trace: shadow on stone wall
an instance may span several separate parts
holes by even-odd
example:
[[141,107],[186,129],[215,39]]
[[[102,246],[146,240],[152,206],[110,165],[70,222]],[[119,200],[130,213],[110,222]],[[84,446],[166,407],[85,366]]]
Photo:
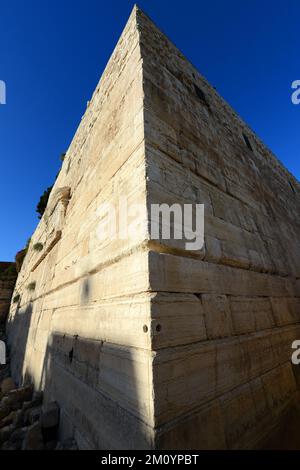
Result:
[[19,300],[13,319],[9,318],[6,327],[7,335],[9,339],[8,344],[10,355],[10,359],[12,366],[12,375],[15,382],[18,386],[27,383],[31,383],[32,380],[30,376],[28,377],[24,376],[23,369],[29,334],[33,310],[33,306],[31,302],[25,308],[20,308],[20,302]]
[[[26,306],[21,307],[21,298],[13,315],[8,319],[7,326],[13,378],[18,386],[31,383],[39,390],[44,390],[44,403],[56,401],[60,408],[60,440],[74,438],[81,449],[151,449],[153,445],[152,427],[144,423],[149,423],[151,414],[150,405],[149,375],[144,354],[136,354],[133,348],[118,345],[90,338],[84,338],[56,332],[49,333],[45,350],[39,334],[39,324],[43,310],[43,303],[36,304],[32,301]],[[85,279],[80,290],[80,300],[82,306],[90,301],[90,288],[89,279]]]
[[61,408],[60,433],[62,439],[75,438],[79,448],[88,449],[144,449],[151,448],[151,429],[140,418],[149,403],[143,402],[138,392],[138,379],[134,366],[134,361],[129,348],[109,345],[101,341],[54,333],[49,339],[44,361],[40,384],[40,388],[44,390],[45,402],[56,401]]
[[4,328],[5,324],[9,311],[11,299],[13,292],[17,276],[16,268],[15,263],[9,262],[0,262],[0,327]]

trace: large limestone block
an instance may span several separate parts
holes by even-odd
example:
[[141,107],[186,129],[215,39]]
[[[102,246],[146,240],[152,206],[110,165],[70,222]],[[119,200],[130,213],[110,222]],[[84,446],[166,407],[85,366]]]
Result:
[[156,448],[167,450],[171,448],[175,450],[179,450],[183,449],[190,450],[198,449],[217,450],[222,450],[227,448],[226,440],[224,431],[223,420],[219,403],[216,400],[201,407],[200,410],[188,416],[181,420],[176,420],[157,433],[156,440]]
[[203,308],[200,300],[197,296],[192,295],[158,293],[151,296],[152,339],[152,348],[156,350],[168,347],[182,345],[205,340],[207,336],[207,332],[205,322]]
[[207,332],[207,337],[210,339],[219,338],[229,336],[231,336],[232,332],[232,326],[230,308],[229,302],[227,296],[222,295],[202,294],[201,299],[202,303],[205,314],[205,321]]
[[230,302],[232,314],[233,329],[235,334],[242,334],[266,329],[274,327],[275,325],[273,317],[270,299],[268,298],[231,297]]
[[232,267],[219,265],[182,256],[150,252],[149,257],[150,280],[151,286],[154,291],[158,291],[162,290],[175,292],[196,293],[217,293],[241,296],[273,296],[278,297],[290,295],[297,295],[298,291],[296,280],[292,278],[286,278],[259,273],[254,272],[243,269],[236,269]]

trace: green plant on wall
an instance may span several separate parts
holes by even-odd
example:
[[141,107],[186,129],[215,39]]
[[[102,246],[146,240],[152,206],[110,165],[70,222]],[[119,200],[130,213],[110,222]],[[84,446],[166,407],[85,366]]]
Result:
[[35,281],[30,283],[29,283],[27,287],[28,290],[30,291],[34,291],[36,287],[36,283]]
[[39,202],[37,206],[36,211],[39,215],[39,219],[41,219],[46,209],[50,194],[53,187],[52,185],[45,190],[43,194],[40,198]]
[[25,247],[26,253],[28,251],[31,241],[31,236],[27,241]]
[[19,296],[21,295],[17,294],[13,297],[13,303],[18,303],[19,302],[21,297]]
[[36,242],[33,246],[33,249],[36,251],[42,251],[43,249],[43,244],[39,242],[37,244]]
[[19,273],[21,269],[23,263],[29,248],[31,242],[31,238],[29,238],[26,243],[26,244],[25,248],[17,253],[15,257],[16,265],[16,269],[17,273]]

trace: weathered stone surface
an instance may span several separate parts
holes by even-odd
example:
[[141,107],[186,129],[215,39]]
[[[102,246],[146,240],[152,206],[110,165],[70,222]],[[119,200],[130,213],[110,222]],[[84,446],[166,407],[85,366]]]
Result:
[[33,390],[32,386],[28,386],[13,390],[11,390],[7,395],[7,402],[11,409],[15,410],[21,407],[24,402],[31,400],[32,396]]
[[42,450],[44,449],[44,445],[42,436],[42,432],[40,424],[36,422],[29,427],[26,433],[22,448],[24,450]]
[[16,269],[14,263],[6,262],[0,262],[0,326],[4,324],[6,320],[8,313],[9,313],[10,303],[16,279]]
[[231,297],[230,301],[231,305],[232,317],[234,333],[237,334],[242,334],[255,331],[259,331],[274,327],[275,325],[271,303],[269,298],[263,298],[255,297],[257,298],[241,297]]
[[11,411],[6,417],[1,419],[0,424],[0,429],[12,424],[15,421],[17,413],[16,411]]
[[0,420],[2,420],[8,416],[10,412],[10,408],[6,401],[3,399],[2,398],[0,405]]
[[[0,450],[21,450],[23,446],[28,447],[32,450],[40,449],[44,448],[39,439],[35,438],[36,434],[32,433],[31,425],[41,420],[43,394],[40,390],[33,393],[33,389],[32,385],[22,386],[18,388],[10,376],[10,361],[8,356],[8,360],[0,372],[4,372],[8,375],[3,379],[1,376],[0,399]],[[57,434],[59,423],[59,414],[57,405],[54,402],[44,406],[44,411],[42,433],[43,441],[46,445],[45,449],[56,449],[58,437]],[[0,328],[0,337],[5,339],[5,335],[3,329],[3,324]],[[75,448],[72,442],[69,448]],[[29,432],[29,438],[26,437]]]
[[0,429],[0,445],[9,439],[13,432],[14,432],[15,428],[16,427],[12,424],[10,424]]
[[0,389],[3,394],[3,395],[7,395],[10,391],[15,389],[16,387],[15,383],[11,377],[6,377],[1,383]]
[[37,421],[40,421],[40,419],[42,412],[42,407],[40,406],[34,406],[26,411],[24,415],[24,420],[25,424],[32,424]]
[[[20,300],[11,305],[8,326],[13,378],[19,383],[33,383],[36,389],[44,391],[46,403],[56,401],[60,407],[62,440],[75,439],[80,449],[213,449],[258,447],[298,398],[299,386],[290,363],[292,340],[300,338],[300,319],[299,184],[197,71],[139,9],[135,8],[97,87],[68,151],[50,197],[48,207],[36,230],[19,274],[16,287]],[[205,204],[205,247],[194,252],[186,250],[185,239],[149,239],[150,209],[152,203]],[[109,236],[99,237],[99,225],[103,218],[99,209],[104,202],[114,204],[118,218],[124,215],[117,203],[124,194],[129,204],[141,204],[144,210],[139,217],[140,230],[131,238]],[[38,407],[31,408],[24,397],[24,420],[33,424],[25,448],[42,446]],[[11,410],[4,398],[0,406],[0,416],[6,417]],[[30,247],[35,243],[43,244],[45,251],[39,254]],[[55,445],[52,436],[45,436],[50,449]],[[36,289],[30,291],[25,287],[33,283]]]
[[[57,441],[57,435],[59,423],[59,418],[60,412],[58,404],[55,401],[44,406],[40,419],[40,423],[42,431],[43,441],[46,443],[52,443]],[[56,444],[52,447],[55,448]]]
[[208,339],[220,338],[222,337],[231,336],[232,332],[231,316],[229,302],[227,296],[222,295],[204,294],[201,297],[201,299],[205,314],[205,320],[207,335]]

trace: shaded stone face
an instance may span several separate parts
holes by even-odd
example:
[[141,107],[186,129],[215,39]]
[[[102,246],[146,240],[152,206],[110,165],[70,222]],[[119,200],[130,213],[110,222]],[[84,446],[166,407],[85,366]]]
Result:
[[15,267],[15,263],[7,262],[0,262],[0,323],[2,326],[5,322],[8,314],[9,313],[10,303],[17,275]]
[[[140,10],[135,7],[97,87],[64,159],[62,169],[51,193],[47,209],[34,234],[17,281],[18,304],[11,306],[8,329],[13,375],[16,380],[33,381],[36,387],[44,390],[46,399],[58,402],[61,412],[61,431],[66,438],[74,436],[80,448],[119,449],[159,448],[174,449],[248,448],[259,446],[271,429],[297,400],[299,378],[290,363],[292,341],[300,337],[300,317],[299,184],[196,70]],[[190,254],[183,239],[150,239],[150,220],[151,204],[205,204],[205,247]],[[108,202],[116,207],[118,221],[123,220],[118,200],[125,195],[129,205],[141,205],[146,211],[134,238],[99,237],[99,227],[103,223],[102,205]],[[43,248],[37,252],[31,247],[37,244]]]

